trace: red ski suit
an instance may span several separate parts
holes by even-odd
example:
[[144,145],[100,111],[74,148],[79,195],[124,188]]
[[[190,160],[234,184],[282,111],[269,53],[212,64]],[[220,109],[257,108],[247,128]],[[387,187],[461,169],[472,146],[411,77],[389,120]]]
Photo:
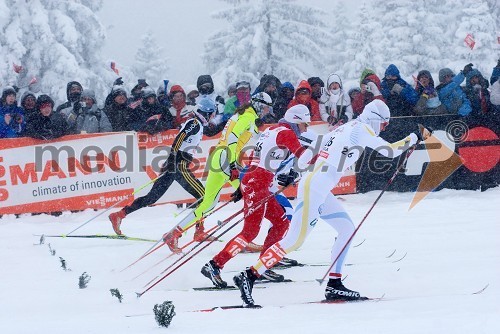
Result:
[[245,218],[243,229],[239,234],[229,241],[222,251],[213,258],[214,262],[221,268],[233,257],[243,250],[249,242],[253,241],[258,235],[263,218],[268,219],[272,224],[264,243],[263,250],[281,240],[288,229],[290,223],[281,206],[272,195],[264,204],[257,206],[260,202],[271,195],[269,188],[273,180],[274,174],[281,162],[293,154],[298,158],[304,151],[295,133],[288,124],[278,124],[267,129],[260,137],[256,145],[255,154],[250,164],[249,170],[244,176],[240,185],[244,201],[244,214]]

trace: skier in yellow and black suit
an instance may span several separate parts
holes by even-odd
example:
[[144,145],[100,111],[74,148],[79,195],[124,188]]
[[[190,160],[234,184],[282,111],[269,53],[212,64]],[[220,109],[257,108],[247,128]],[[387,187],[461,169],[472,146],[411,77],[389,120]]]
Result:
[[208,164],[209,170],[207,180],[205,186],[205,196],[199,206],[191,213],[178,223],[177,227],[170,232],[165,234],[163,239],[170,249],[174,252],[179,252],[178,241],[184,231],[198,221],[194,237],[195,241],[200,241],[206,238],[207,234],[204,231],[203,222],[198,222],[203,215],[213,209],[218,200],[219,195],[222,188],[228,181],[236,190],[239,186],[239,171],[237,167],[238,158],[243,148],[254,134],[259,134],[259,128],[262,124],[250,102],[250,83],[242,81],[237,83],[237,106],[235,114],[230,118],[222,132],[220,140],[208,158]]

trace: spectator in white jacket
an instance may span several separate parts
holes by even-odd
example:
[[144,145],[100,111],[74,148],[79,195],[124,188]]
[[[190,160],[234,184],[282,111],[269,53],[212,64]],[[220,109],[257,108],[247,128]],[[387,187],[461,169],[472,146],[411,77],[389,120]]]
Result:
[[327,82],[327,88],[323,93],[320,100],[319,107],[322,120],[332,125],[340,125],[350,121],[353,117],[353,112],[351,104],[351,100],[346,90],[344,91],[341,78],[337,74],[333,73],[329,75]]

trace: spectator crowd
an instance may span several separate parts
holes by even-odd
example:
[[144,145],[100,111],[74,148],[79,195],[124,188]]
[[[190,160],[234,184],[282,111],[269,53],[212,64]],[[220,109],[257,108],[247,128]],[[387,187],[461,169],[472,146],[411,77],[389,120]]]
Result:
[[68,82],[66,90],[67,101],[57,107],[50,96],[43,94],[38,96],[27,90],[18,97],[19,89],[14,86],[3,86],[0,104],[0,138],[29,137],[48,140],[70,134],[129,131],[144,131],[152,134],[169,129],[179,129],[189,114],[199,109],[209,100],[215,106],[205,130],[206,135],[212,136],[220,132],[230,117],[242,106],[250,104],[258,115],[262,123],[277,123],[288,108],[298,104],[306,105],[311,112],[311,120],[326,122],[333,126],[342,124],[358,117],[368,103],[375,99],[383,100],[390,107],[391,117],[403,117],[452,114],[467,118],[481,117],[487,115],[497,120],[500,113],[500,58],[489,81],[471,64],[456,72],[449,68],[439,70],[438,86],[428,70],[421,70],[411,83],[404,80],[398,68],[393,64],[388,66],[382,79],[372,70],[368,68],[361,73],[358,87],[346,88],[339,75],[332,73],[327,77],[326,84],[319,76],[298,81],[296,88],[291,82],[283,82],[272,74],[262,76],[259,86],[252,91],[251,84],[243,80],[228,86],[225,96],[217,95],[211,75],[199,75],[196,86],[172,85],[168,90],[167,81],[155,91],[144,79],[140,79],[130,92],[125,89],[123,79],[118,77],[103,104],[97,101],[95,92],[89,88],[85,88],[77,81]]

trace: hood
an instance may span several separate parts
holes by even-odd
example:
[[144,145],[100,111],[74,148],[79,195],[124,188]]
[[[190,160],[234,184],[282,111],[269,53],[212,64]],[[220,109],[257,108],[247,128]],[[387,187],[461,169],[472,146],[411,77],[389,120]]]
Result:
[[327,80],[327,89],[328,89],[330,85],[334,82],[340,83],[339,84],[341,90],[343,87],[342,81],[340,77],[340,76],[334,73],[333,73],[331,74],[330,74]]
[[421,77],[425,76],[429,78],[430,84],[433,87],[435,87],[435,84],[433,78],[431,74],[428,70],[422,70],[418,73],[417,77],[416,90],[419,94],[422,93],[422,92],[424,88],[419,81]]
[[397,76],[398,79],[402,78],[400,77],[400,73],[399,70],[394,64],[390,64],[386,70],[384,76],[385,78],[388,75]]
[[297,87],[295,92],[296,92],[301,89],[307,89],[311,94],[312,90],[312,89],[310,85],[306,80],[302,80]]
[[471,86],[472,84],[470,82],[472,78],[478,76],[476,77],[483,78],[483,77],[480,71],[476,69],[472,69],[468,74],[467,72],[466,79],[466,86]]
[[[197,80],[197,87],[199,91],[200,87],[200,86],[206,83],[210,83],[212,86],[213,87],[214,85],[212,78],[210,75],[200,75]],[[212,92],[208,93],[210,94],[213,92],[213,88],[212,88]]]
[[81,89],[83,92],[83,87],[79,82],[75,81],[72,81],[68,82],[66,90],[67,96],[68,101],[70,101],[70,89],[72,85],[78,85]]

